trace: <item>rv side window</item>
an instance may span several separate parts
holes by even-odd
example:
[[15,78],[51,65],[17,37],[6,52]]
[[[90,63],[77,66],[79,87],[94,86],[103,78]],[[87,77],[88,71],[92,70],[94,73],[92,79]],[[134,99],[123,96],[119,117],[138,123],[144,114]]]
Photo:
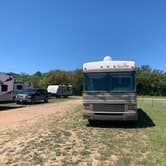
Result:
[[22,85],[17,85],[17,90],[22,90],[23,89]]
[[1,91],[3,92],[8,91],[8,85],[1,85]]

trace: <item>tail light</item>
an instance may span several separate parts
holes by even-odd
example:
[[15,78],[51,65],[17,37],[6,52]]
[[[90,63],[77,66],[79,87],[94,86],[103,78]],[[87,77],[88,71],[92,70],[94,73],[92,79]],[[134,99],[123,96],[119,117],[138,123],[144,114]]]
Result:
[[137,111],[137,106],[135,105],[129,105],[128,108],[129,113],[130,112],[134,112]]

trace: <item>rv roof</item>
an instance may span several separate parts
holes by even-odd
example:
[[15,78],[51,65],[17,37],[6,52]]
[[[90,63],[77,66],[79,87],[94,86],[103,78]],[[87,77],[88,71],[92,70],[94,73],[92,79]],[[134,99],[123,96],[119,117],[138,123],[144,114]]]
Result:
[[1,72],[0,72],[0,74],[7,75],[13,76],[9,73]]
[[121,70],[119,71],[128,70],[134,70],[135,68],[135,62],[133,61],[112,61],[111,58],[106,57],[105,56],[104,61],[100,61],[96,62],[85,63],[83,66],[83,70],[84,72],[93,71],[116,71]]

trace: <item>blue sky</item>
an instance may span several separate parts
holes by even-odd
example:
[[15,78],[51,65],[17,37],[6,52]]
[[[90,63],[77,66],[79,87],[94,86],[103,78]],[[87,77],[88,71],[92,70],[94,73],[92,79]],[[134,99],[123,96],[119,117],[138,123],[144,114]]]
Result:
[[1,61],[0,68],[0,72],[24,72],[32,74],[39,70],[44,72],[55,69],[73,70],[77,68],[81,68],[84,62],[95,61],[101,60],[105,56],[109,55],[115,60],[132,60],[136,61],[137,65],[148,64],[153,68],[154,68],[166,71],[166,0],[0,0],[0,55]]

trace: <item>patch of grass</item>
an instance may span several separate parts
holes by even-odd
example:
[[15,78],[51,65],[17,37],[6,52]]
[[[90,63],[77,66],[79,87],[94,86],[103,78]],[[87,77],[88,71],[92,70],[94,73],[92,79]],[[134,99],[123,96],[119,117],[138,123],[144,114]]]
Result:
[[[138,102],[139,112],[139,120],[137,124],[121,123],[100,123],[94,127],[88,126],[87,121],[82,119],[82,106],[61,112],[50,116],[41,120],[30,126],[28,126],[19,130],[19,134],[12,134],[9,132],[13,132],[17,133],[17,131],[12,131],[6,132],[6,137],[8,138],[8,142],[4,142],[4,147],[7,146],[2,151],[1,155],[5,158],[4,163],[12,164],[33,165],[52,165],[56,163],[60,165],[118,165],[164,165],[166,162],[166,140],[166,125],[165,121],[166,113],[166,103],[157,101],[152,105],[150,101],[146,101],[142,102]],[[4,137],[3,133],[0,137]],[[14,153],[13,149],[16,149]]]
[[151,96],[145,95],[147,96],[138,96],[138,98],[146,98],[144,99],[148,98],[161,99],[166,99],[166,96]]

